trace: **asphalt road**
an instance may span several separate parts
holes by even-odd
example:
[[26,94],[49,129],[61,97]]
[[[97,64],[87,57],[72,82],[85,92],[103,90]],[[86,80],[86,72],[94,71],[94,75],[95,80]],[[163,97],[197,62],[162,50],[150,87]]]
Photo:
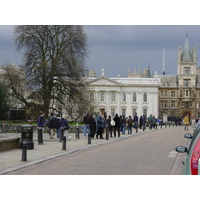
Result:
[[[171,128],[146,131],[144,133],[134,134],[132,136],[101,145],[82,150],[60,157],[37,164],[9,173],[9,174],[41,175],[111,175],[169,175],[174,165],[177,158],[177,154],[175,151],[175,147],[179,145],[184,145],[186,140],[184,137],[185,132],[182,127],[171,127]],[[176,173],[181,174],[181,159],[176,164]]]

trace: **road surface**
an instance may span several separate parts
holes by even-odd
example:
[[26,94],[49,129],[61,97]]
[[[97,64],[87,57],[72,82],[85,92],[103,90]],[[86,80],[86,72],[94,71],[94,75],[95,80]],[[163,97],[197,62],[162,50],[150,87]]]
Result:
[[[9,174],[44,175],[112,175],[169,175],[175,163],[178,154],[175,151],[175,147],[179,145],[184,145],[186,140],[184,137],[185,132],[182,127],[175,127],[159,129],[160,127],[156,130],[147,131],[137,134],[135,133],[129,137],[112,142],[78,151],[64,156],[53,159],[18,170],[9,173]],[[179,158],[179,164],[176,163],[176,173],[181,174],[181,161]]]

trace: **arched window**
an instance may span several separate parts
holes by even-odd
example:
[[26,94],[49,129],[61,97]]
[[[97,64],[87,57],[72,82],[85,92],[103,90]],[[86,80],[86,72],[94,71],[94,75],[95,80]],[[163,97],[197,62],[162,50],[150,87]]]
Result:
[[126,102],[126,92],[123,92],[122,95],[122,102]]
[[143,95],[143,102],[147,102],[147,94],[146,91]]
[[94,92],[90,92],[90,101],[94,101]]
[[100,99],[101,101],[105,101],[105,94],[106,93],[102,92],[100,94]]
[[133,102],[136,102],[137,101],[137,97],[135,91],[133,94]]
[[115,102],[115,92],[111,92],[111,102]]

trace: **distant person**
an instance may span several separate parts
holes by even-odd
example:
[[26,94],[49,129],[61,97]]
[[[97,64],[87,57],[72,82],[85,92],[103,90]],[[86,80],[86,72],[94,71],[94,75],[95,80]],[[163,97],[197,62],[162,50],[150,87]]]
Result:
[[138,117],[136,112],[135,115],[133,119],[134,127],[135,128],[137,129],[138,127]]
[[61,124],[61,119],[59,114],[57,114],[57,127],[56,128],[57,138],[60,138],[60,129],[61,125],[60,122]]
[[37,123],[38,129],[38,142],[39,144],[43,144],[43,131],[45,124],[45,118],[44,120],[45,113],[44,112],[42,113],[41,114],[38,119],[38,125]]
[[97,140],[99,135],[100,137],[100,139],[104,139],[103,136],[104,129],[105,125],[104,119],[101,112],[100,112],[98,117],[97,118],[97,134],[96,136]]
[[38,128],[44,128],[45,124],[45,118],[44,120],[45,113],[41,113],[41,115],[39,117],[37,123],[38,121]]
[[154,128],[155,130],[156,124],[156,119],[154,114],[152,117],[152,128]]
[[[110,137],[112,137],[113,125],[114,124],[115,124],[114,120],[111,119],[111,117],[110,115],[106,121],[107,126],[108,124]],[[111,124],[111,122],[112,122],[112,123]]]
[[133,121],[131,116],[130,115],[127,121],[128,125],[128,134],[132,134]]
[[151,113],[147,120],[148,125],[151,130],[152,128],[152,120],[153,118]]
[[49,123],[50,133],[50,139],[54,139],[55,135],[55,131],[57,127],[57,119],[54,115],[54,113],[50,113],[50,119]]
[[84,128],[83,126],[84,137],[86,138],[87,131],[88,133],[90,131],[89,124],[89,115],[90,117],[89,113],[89,111],[83,118]]
[[143,126],[143,123],[144,119],[142,115],[141,115],[139,119],[139,124],[141,130]]
[[117,113],[113,119],[115,121],[114,132],[114,137],[116,137],[116,130],[118,133],[118,137],[120,137],[120,119]]
[[124,115],[123,115],[120,121],[122,133],[124,135],[125,134],[126,126],[126,119]]
[[185,131],[188,131],[188,129],[190,122],[189,115],[187,114],[184,118],[183,120],[184,128]]
[[89,119],[89,124],[90,134],[89,132],[91,139],[94,139],[95,134],[97,129],[96,122],[94,117],[96,117],[92,114],[90,114]]
[[[69,129],[69,126],[67,118],[67,115],[65,115],[61,118],[60,123],[60,129],[64,129],[63,137],[64,136],[66,136],[66,140],[67,139],[71,138],[71,135],[70,137],[68,133]],[[60,136],[60,142],[62,139],[60,134]]]

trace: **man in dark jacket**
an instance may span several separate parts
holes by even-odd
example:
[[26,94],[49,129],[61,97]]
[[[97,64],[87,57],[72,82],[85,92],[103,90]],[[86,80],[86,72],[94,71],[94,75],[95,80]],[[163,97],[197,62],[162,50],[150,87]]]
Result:
[[43,131],[45,120],[44,119],[45,113],[41,113],[41,114],[38,119],[38,128],[37,126],[38,130],[38,144],[43,144]]
[[50,120],[49,124],[50,132],[50,138],[53,139],[54,139],[55,133],[55,131],[57,127],[57,119],[52,112],[51,114],[50,112]]
[[98,136],[100,136],[100,139],[105,139],[103,137],[103,133],[105,125],[105,122],[101,112],[100,112],[98,117],[97,118],[97,128],[98,128],[96,137],[98,140]]
[[116,129],[118,132],[118,137],[120,137],[120,117],[119,119],[118,115],[117,113],[113,119],[115,121],[114,132],[114,137],[116,137]]
[[96,126],[96,122],[94,118],[94,116],[92,113],[89,118],[89,123],[91,138],[93,139],[95,135],[97,127]]
[[83,132],[84,130],[84,137],[86,138],[87,131],[88,133],[90,131],[89,124],[89,115],[90,117],[89,111],[83,118],[83,123],[85,124],[84,127]]
[[136,128],[137,130],[138,126],[138,117],[136,112],[133,120],[134,124],[134,128]]
[[45,123],[44,119],[45,113],[41,113],[41,114],[38,119],[38,128],[43,128],[44,126],[44,121]]

